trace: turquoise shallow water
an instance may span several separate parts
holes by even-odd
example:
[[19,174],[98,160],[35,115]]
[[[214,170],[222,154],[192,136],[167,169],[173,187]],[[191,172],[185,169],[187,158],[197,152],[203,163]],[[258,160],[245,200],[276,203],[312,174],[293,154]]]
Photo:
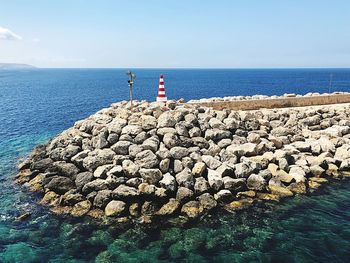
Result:
[[[0,73],[0,261],[2,262],[205,262],[350,262],[350,181],[334,182],[321,191],[310,196],[295,197],[278,204],[259,204],[248,210],[233,214],[221,212],[206,218],[198,224],[184,228],[168,228],[148,229],[139,227],[120,229],[115,226],[100,226],[88,220],[63,219],[49,213],[46,208],[36,205],[38,197],[15,185],[11,178],[16,172],[15,165],[19,159],[29,153],[34,146],[44,142],[76,121],[115,101],[125,98],[126,94],[114,88],[113,83],[124,77],[124,71],[59,71],[13,72]],[[258,71],[241,74],[215,71],[211,73],[193,73],[203,77],[203,82],[215,89],[215,80],[224,73],[233,79],[239,75],[242,83],[254,82],[273,87],[274,83],[263,82],[267,75],[280,79],[278,83],[283,83],[282,79],[288,72],[281,72],[282,76],[272,72]],[[309,80],[308,76],[313,76],[312,82],[324,83],[325,72],[318,73],[305,71],[300,73],[304,81]],[[186,76],[192,75],[190,71],[176,73],[174,77],[179,84],[181,75],[184,79],[183,88],[190,83],[186,81]],[[33,213],[29,220],[22,222],[15,221],[16,216],[28,211]],[[145,71],[146,78],[157,77],[158,71]],[[142,93],[137,94],[140,98],[152,99],[154,94]],[[343,80],[350,79],[350,71],[341,71]],[[193,98],[198,98],[203,94],[192,91]],[[185,90],[178,97],[186,97],[189,90]],[[292,88],[294,80],[285,85]],[[240,92],[231,90],[231,96]]]

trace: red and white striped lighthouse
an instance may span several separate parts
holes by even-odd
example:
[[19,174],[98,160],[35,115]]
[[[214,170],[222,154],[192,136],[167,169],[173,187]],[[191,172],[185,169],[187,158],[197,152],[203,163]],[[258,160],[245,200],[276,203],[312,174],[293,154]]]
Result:
[[165,94],[164,81],[163,76],[161,73],[159,83],[158,94],[156,100],[158,102],[166,102],[167,100],[167,98]]

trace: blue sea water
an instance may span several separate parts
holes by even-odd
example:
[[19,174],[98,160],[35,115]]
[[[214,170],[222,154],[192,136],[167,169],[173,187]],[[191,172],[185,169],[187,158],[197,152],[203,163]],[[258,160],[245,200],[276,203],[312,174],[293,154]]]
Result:
[[[111,226],[97,225],[89,220],[63,219],[49,213],[47,209],[36,204],[38,196],[28,193],[22,188],[14,184],[12,178],[16,172],[15,166],[19,159],[25,157],[36,144],[43,143],[56,134],[71,126],[77,121],[116,101],[128,99],[127,77],[124,69],[39,69],[27,70],[0,71],[0,262],[223,262],[350,262],[350,181],[335,182],[326,187],[321,193],[290,199],[278,204],[260,204],[249,210],[234,214],[221,213],[207,218],[198,224],[187,228],[146,229],[141,227],[121,230]],[[156,100],[159,73],[164,73],[166,92],[169,99],[183,98],[187,100],[219,96],[296,93],[339,91],[350,91],[350,69],[267,69],[233,70],[225,69],[181,70],[136,69],[134,99]],[[15,221],[16,216],[28,211],[33,213],[29,220],[22,222]],[[331,74],[334,82],[329,85]]]

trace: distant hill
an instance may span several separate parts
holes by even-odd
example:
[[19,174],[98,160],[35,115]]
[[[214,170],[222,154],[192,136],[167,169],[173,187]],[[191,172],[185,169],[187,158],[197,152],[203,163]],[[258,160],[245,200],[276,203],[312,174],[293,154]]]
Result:
[[4,70],[17,69],[34,69],[37,68],[31,65],[26,64],[10,63],[0,63],[0,70]]

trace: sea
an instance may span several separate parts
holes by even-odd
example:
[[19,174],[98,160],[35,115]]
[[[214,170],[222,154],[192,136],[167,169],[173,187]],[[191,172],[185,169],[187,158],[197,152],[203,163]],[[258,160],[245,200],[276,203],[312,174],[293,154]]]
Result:
[[[164,227],[148,228],[137,226],[122,229],[111,226],[96,223],[88,219],[61,218],[50,213],[48,209],[37,204],[40,197],[13,183],[13,177],[16,173],[16,164],[38,144],[44,143],[76,122],[115,102],[129,99],[126,69],[36,69],[32,70],[0,70],[0,262],[191,262],[327,262],[350,262],[350,181],[333,182],[320,191],[306,196],[299,196],[276,203],[258,204],[247,210],[232,214],[220,211],[195,224],[184,227]],[[350,69],[133,69],[136,76],[133,89],[134,99],[154,101],[157,95],[159,75],[164,74],[165,88],[168,99],[197,99],[211,97],[243,95],[281,95],[285,93],[294,93],[350,91]],[[17,222],[16,217],[27,212],[32,213],[28,220]]]

